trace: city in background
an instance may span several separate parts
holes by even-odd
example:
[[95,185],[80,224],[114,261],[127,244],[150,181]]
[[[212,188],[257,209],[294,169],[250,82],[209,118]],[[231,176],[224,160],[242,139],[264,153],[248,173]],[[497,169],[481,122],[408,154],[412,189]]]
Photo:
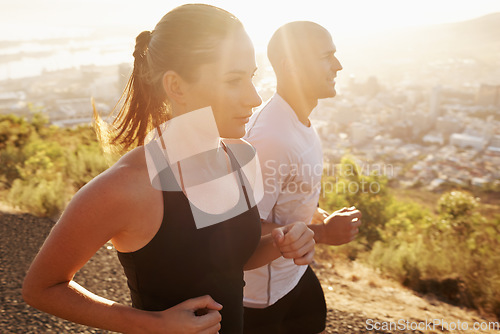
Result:
[[[264,102],[274,93],[275,79],[265,55],[265,44],[274,30],[287,21],[312,20],[325,26],[332,34],[343,69],[337,74],[337,97],[320,101],[311,118],[322,140],[325,162],[320,206],[329,212],[353,205],[363,213],[363,222],[356,240],[344,246],[316,246],[314,269],[323,287],[328,305],[327,333],[367,332],[367,318],[391,321],[437,319],[471,325],[475,322],[485,324],[493,330],[480,333],[497,333],[500,319],[500,174],[500,39],[500,2],[496,0],[476,0],[472,3],[447,0],[427,0],[411,1],[383,0],[286,2],[257,0],[252,1],[214,0],[210,2],[232,12],[242,20],[256,47],[258,69],[254,82]],[[101,148],[91,127],[91,97],[102,115],[109,114],[117,103],[130,74],[135,37],[140,31],[153,29],[152,24],[181,1],[144,0],[137,2],[106,0],[21,0],[0,3],[0,238],[0,327],[2,333],[24,333],[57,332],[102,333],[39,312],[24,303],[20,289],[28,266],[74,193],[114,162]],[[112,244],[107,242],[75,276],[75,280],[100,296],[130,305],[129,292]],[[350,176],[349,166],[360,168]]]
[[[332,32],[344,69],[337,75],[337,98],[322,100],[311,117],[322,139],[326,163],[335,164],[346,154],[353,155],[366,174],[373,170],[370,166],[391,166],[383,169],[393,184],[403,187],[420,187],[427,190],[436,191],[453,187],[469,189],[474,187],[495,190],[500,190],[500,61],[500,41],[496,33],[500,30],[500,13],[495,13],[461,22],[404,28],[385,33],[360,35],[337,42],[336,33]],[[90,124],[92,112],[90,99],[94,97],[98,110],[104,115],[109,114],[118,101],[131,71],[133,39],[108,33],[104,36],[95,34],[45,39],[0,41],[0,113],[7,114],[11,113],[29,118],[38,110],[46,115],[52,124],[62,127]],[[275,86],[274,75],[262,49],[257,48],[258,71],[254,82],[264,102],[271,97]]]

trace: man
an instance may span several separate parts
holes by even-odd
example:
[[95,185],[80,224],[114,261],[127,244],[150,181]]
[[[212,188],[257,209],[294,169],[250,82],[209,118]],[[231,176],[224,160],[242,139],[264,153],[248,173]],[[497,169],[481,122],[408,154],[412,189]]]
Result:
[[[322,171],[322,152],[320,140],[308,118],[320,99],[336,96],[334,79],[342,67],[335,55],[336,48],[328,31],[314,22],[299,21],[285,24],[274,33],[268,45],[268,56],[277,77],[277,92],[261,110],[253,114],[248,124],[246,138],[255,148],[261,165],[265,195],[258,205],[262,222],[262,233],[266,234],[276,227],[299,221],[321,223],[308,225],[315,233],[315,242],[335,245],[344,244],[354,239],[361,223],[361,213],[354,208],[340,210],[327,217],[324,211],[317,207],[319,197]],[[299,333],[304,334],[320,333],[325,329],[326,317],[326,305],[321,285],[310,267],[297,265],[291,260],[281,257],[268,265],[245,273],[245,333]]]

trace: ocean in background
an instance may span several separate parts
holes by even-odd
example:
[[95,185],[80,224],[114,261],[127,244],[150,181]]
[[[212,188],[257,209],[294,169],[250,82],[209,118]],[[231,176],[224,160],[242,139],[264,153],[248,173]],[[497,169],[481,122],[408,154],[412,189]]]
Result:
[[93,38],[87,37],[85,38],[62,38],[42,40],[20,41],[0,41],[0,81],[11,79],[15,79],[38,76],[46,72],[54,71],[90,65],[102,66],[115,65],[123,63],[130,63],[133,61],[132,54],[134,39],[119,37]]

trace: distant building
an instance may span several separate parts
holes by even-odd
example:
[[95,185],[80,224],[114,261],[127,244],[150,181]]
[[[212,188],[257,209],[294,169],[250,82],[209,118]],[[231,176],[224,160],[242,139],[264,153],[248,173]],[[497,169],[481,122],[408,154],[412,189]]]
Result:
[[456,118],[448,117],[438,117],[436,121],[435,129],[440,133],[447,139],[452,133],[456,133],[461,130],[463,126],[461,122]]
[[376,130],[370,125],[358,122],[352,122],[349,128],[349,135],[352,145],[360,145],[364,144],[370,140],[370,139],[374,138],[376,134]]
[[26,95],[23,91],[18,91],[14,92],[0,92],[0,113],[11,113],[16,111],[23,107],[24,107],[25,103]]
[[486,146],[487,142],[485,138],[470,135],[461,133],[455,133],[450,136],[450,144],[458,147],[465,148],[472,148],[476,150],[482,150]]
[[477,94],[476,100],[477,104],[483,105],[487,105],[500,106],[500,85],[481,84],[481,85]]
[[440,85],[436,86],[432,89],[430,98],[429,111],[430,115],[433,120],[436,120],[439,115],[440,117],[441,111],[441,91],[442,89]]
[[365,94],[371,97],[375,96],[380,90],[380,87],[377,78],[374,76],[370,76],[367,80],[364,86],[365,86],[364,89]]
[[335,110],[332,112],[333,118],[336,122],[342,125],[347,125],[359,119],[360,112],[358,108],[353,104],[346,101],[337,102]]
[[55,120],[68,119],[72,119],[84,117],[88,117],[92,115],[92,111],[91,102],[90,98],[75,98],[73,99],[62,99],[56,100],[56,111],[51,114],[51,119]]
[[479,187],[483,187],[487,185],[489,183],[488,179],[484,178],[477,177],[473,177],[471,180],[471,184],[474,186]]
[[435,144],[442,145],[444,144],[444,140],[442,135],[440,134],[428,134],[423,137],[423,141],[426,143],[431,144]]
[[95,79],[93,83],[90,86],[90,95],[95,98],[103,100],[108,99],[118,99],[120,96],[123,90],[119,91],[118,88],[118,81],[116,75],[110,75],[104,76],[104,75]]
[[88,125],[90,126],[92,124],[93,118],[89,117],[85,117],[87,118],[82,118],[70,119],[54,121],[51,123],[59,127],[73,127],[81,125]]
[[407,115],[407,119],[410,123],[412,127],[414,137],[415,136],[419,136],[425,133],[435,125],[435,119],[428,113],[426,113],[421,110],[417,110],[416,112],[412,112]]
[[494,135],[491,140],[488,147],[487,148],[485,153],[486,153],[490,155],[495,155],[500,156],[500,135]]
[[370,76],[364,83],[360,83],[356,81],[356,77],[354,75],[350,75],[347,86],[349,91],[357,95],[361,95],[365,96],[372,97],[376,95],[380,92],[380,86],[378,80],[375,76]]
[[491,140],[489,146],[494,147],[500,148],[500,135],[494,135]]

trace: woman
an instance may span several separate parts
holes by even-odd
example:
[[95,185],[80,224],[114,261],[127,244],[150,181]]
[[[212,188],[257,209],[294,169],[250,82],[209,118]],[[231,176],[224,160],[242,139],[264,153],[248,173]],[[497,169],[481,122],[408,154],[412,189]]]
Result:
[[[314,248],[313,234],[302,222],[273,230],[273,234],[261,238],[259,216],[250,189],[260,179],[247,170],[251,163],[245,157],[251,147],[239,138],[244,135],[244,127],[253,108],[262,103],[251,81],[256,68],[253,46],[239,20],[224,10],[208,5],[183,5],[166,14],[152,32],[143,32],[137,37],[133,72],[126,90],[125,102],[115,122],[117,132],[111,135],[111,142],[129,151],[114,165],[78,191],[53,229],[28,271],[23,287],[23,297],[34,307],[72,321],[100,328],[129,333],[240,333],[242,326],[242,309],[243,270],[258,267],[282,255],[294,259],[297,264],[308,264],[312,259]],[[74,275],[108,239],[115,246],[127,277],[134,307],[128,307],[92,294],[72,280]],[[240,199],[231,203],[233,197]]]

